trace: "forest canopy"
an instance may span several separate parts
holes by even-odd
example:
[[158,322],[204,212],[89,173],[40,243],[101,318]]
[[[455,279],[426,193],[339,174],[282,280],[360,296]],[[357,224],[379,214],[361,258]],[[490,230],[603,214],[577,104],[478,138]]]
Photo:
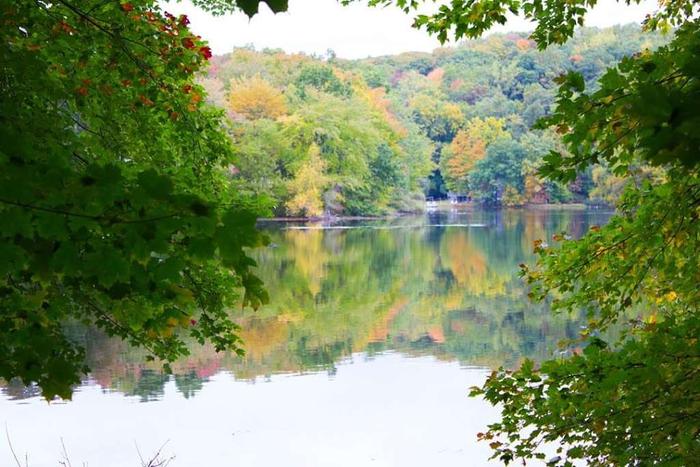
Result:
[[[213,103],[227,109],[238,159],[234,182],[242,192],[268,197],[277,216],[372,215],[424,209],[423,198],[459,197],[492,206],[574,202],[613,204],[625,182],[614,177],[604,163],[578,171],[574,180],[564,183],[547,180],[537,173],[549,151],[563,148],[560,134],[550,129],[533,129],[535,123],[554,109],[558,76],[570,71],[581,73],[585,84],[594,88],[605,70],[620,59],[645,50],[653,50],[666,41],[660,34],[643,33],[638,25],[602,29],[582,28],[569,43],[542,51],[526,34],[501,34],[428,53],[408,53],[394,56],[354,60],[284,53],[280,50],[241,48],[222,56],[213,57],[210,69],[201,81]],[[303,179],[319,181],[313,188]]]

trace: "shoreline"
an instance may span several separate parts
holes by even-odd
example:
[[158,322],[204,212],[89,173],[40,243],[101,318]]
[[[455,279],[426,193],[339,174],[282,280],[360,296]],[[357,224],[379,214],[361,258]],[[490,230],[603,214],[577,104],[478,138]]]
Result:
[[335,222],[350,221],[381,220],[443,212],[497,211],[502,210],[545,211],[552,211],[567,210],[574,211],[597,210],[615,210],[612,207],[600,205],[588,205],[584,203],[542,204],[529,204],[518,207],[507,207],[491,208],[465,203],[452,204],[446,201],[441,203],[435,208],[417,212],[400,212],[379,216],[334,216],[312,217],[272,217],[258,218],[256,222],[278,222],[282,223],[289,222]]

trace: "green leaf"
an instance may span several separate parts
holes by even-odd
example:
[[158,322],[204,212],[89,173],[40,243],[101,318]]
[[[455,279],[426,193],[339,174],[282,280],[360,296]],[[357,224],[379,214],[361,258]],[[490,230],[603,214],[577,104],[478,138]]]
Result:
[[139,173],[138,178],[139,183],[147,194],[156,199],[166,199],[171,193],[173,189],[173,185],[172,181],[169,177],[159,174],[155,169],[149,169],[149,170]]

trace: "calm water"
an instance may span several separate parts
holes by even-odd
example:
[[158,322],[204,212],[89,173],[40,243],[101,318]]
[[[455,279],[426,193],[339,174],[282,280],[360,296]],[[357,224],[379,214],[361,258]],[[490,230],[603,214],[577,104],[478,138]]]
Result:
[[[576,317],[551,316],[545,306],[529,305],[517,276],[517,264],[530,260],[533,241],[563,231],[579,236],[591,225],[604,223],[610,214],[597,211],[575,212],[512,211],[438,214],[394,220],[336,224],[265,224],[272,240],[271,246],[255,253],[273,302],[260,311],[238,311],[248,354],[242,359],[193,345],[191,357],[174,365],[175,376],[163,376],[156,367],[144,363],[144,354],[93,331],[73,330],[87,344],[91,376],[76,390],[73,401],[48,404],[38,397],[36,388],[0,383],[0,417],[20,458],[28,453],[30,466],[57,466],[62,458],[62,439],[73,466],[140,466],[137,448],[146,458],[164,444],[163,457],[176,456],[170,466],[271,466],[298,467],[333,466],[488,466],[488,446],[475,442],[475,434],[498,415],[487,403],[467,397],[469,386],[481,384],[492,367],[516,365],[524,356],[540,359],[550,355],[558,339],[575,336],[580,325]],[[12,455],[6,440],[0,441],[0,465],[12,465]]]

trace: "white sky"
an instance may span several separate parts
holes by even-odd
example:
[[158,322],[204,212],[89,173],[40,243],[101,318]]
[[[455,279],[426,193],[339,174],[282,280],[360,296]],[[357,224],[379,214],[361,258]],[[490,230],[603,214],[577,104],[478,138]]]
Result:
[[[440,46],[439,42],[428,35],[426,31],[412,28],[412,17],[394,7],[380,8],[369,8],[362,0],[346,7],[341,6],[337,0],[290,0],[288,12],[274,15],[265,5],[261,5],[261,12],[250,20],[242,13],[220,17],[214,17],[192,6],[189,0],[185,0],[180,3],[165,3],[162,8],[174,14],[188,14],[193,31],[208,40],[215,54],[229,53],[234,47],[252,44],[257,48],[279,48],[289,52],[304,52],[310,54],[323,54],[329,49],[334,50],[338,57],[352,59],[414,51],[429,52]],[[643,0],[641,4],[628,6],[611,0],[602,0],[586,18],[586,25],[603,27],[641,21],[646,14],[654,10],[657,4],[655,0]],[[521,18],[514,18],[506,25],[495,30],[502,32],[509,31],[526,31],[533,28]]]

